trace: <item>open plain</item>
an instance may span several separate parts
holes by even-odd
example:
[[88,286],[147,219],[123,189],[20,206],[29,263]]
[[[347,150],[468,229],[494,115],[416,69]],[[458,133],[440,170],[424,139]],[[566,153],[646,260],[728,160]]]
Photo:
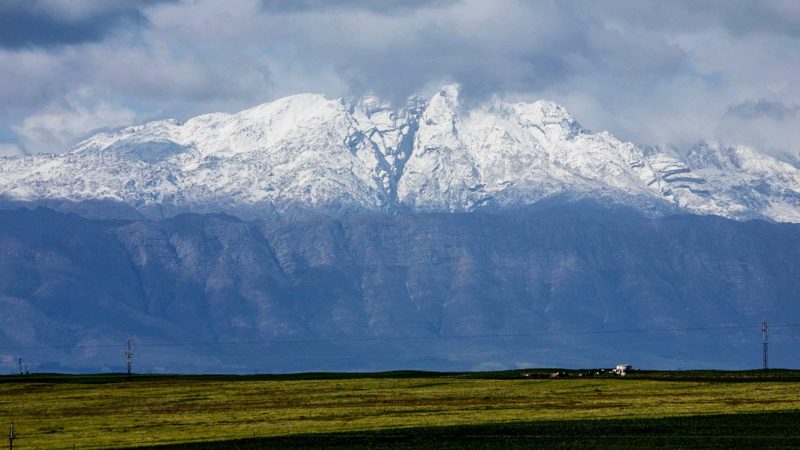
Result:
[[6,430],[12,421],[16,431],[15,448],[119,448],[170,444],[179,448],[284,448],[288,447],[489,448],[540,445],[571,447],[578,445],[648,447],[784,447],[800,446],[800,375],[796,372],[686,372],[636,373],[626,377],[562,375],[560,379],[524,379],[520,371],[479,373],[447,373],[403,372],[376,374],[307,374],[280,376],[147,376],[101,375],[79,376],[44,375],[0,378],[0,421]]

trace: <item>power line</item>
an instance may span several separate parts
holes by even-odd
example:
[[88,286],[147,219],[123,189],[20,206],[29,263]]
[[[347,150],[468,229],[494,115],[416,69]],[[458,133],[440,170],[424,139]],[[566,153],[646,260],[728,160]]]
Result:
[[[678,327],[670,328],[647,328],[608,330],[559,331],[548,331],[501,334],[432,335],[428,336],[367,336],[320,338],[288,339],[237,341],[207,341],[168,343],[142,343],[136,345],[139,347],[168,347],[213,346],[258,345],[308,343],[357,342],[393,341],[469,339],[500,338],[546,336],[591,335],[639,333],[679,332],[722,330],[735,330],[761,328],[763,325],[718,325],[716,326]],[[67,349],[118,348],[120,344],[85,344],[83,345],[67,345],[12,347],[0,347],[0,350],[43,349]],[[785,324],[773,324],[771,328],[800,328],[800,323],[787,323]]]

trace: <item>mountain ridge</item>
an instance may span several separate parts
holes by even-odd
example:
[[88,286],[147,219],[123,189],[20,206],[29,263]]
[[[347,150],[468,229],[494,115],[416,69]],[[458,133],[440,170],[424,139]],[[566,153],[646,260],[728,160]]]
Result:
[[0,166],[0,196],[10,201],[35,202],[61,200],[77,202],[102,200],[128,204],[137,211],[222,212],[258,216],[286,213],[294,209],[327,211],[336,213],[358,211],[458,211],[525,206],[549,198],[590,198],[631,206],[651,216],[679,211],[744,220],[757,218],[800,223],[800,168],[747,147],[702,143],[682,154],[652,147],[644,148],[619,140],[607,132],[593,133],[581,126],[560,104],[542,100],[531,103],[509,103],[496,98],[468,108],[460,102],[458,86],[446,86],[429,99],[414,97],[397,109],[375,97],[347,100],[330,98],[317,94],[297,94],[233,114],[214,113],[197,116],[186,121],[162,120],[93,136],[63,154],[6,158]]
[[[753,368],[761,364],[761,319],[771,320],[771,359],[777,365],[795,367],[799,363],[795,330],[779,326],[798,323],[800,225],[759,221],[738,222],[714,216],[678,215],[651,219],[626,206],[610,208],[589,199],[572,204],[544,200],[523,210],[396,214],[371,213],[248,221],[221,214],[182,214],[163,220],[92,220],[43,208],[0,211],[0,335],[0,359],[0,369],[11,371],[18,355],[36,371],[122,371],[122,345],[128,338],[135,343],[137,371],[238,373],[331,370],[386,370],[393,369],[470,370],[531,367],[603,367],[625,360],[644,368]],[[647,330],[640,333],[622,333],[618,330]]]

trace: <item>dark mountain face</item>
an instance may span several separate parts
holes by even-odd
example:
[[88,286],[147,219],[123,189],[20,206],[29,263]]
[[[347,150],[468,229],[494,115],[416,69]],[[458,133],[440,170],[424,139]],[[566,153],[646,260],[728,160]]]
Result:
[[800,323],[800,225],[731,221],[714,217],[683,216],[649,219],[627,209],[606,209],[590,203],[552,204],[499,213],[319,216],[248,222],[224,215],[183,215],[161,221],[94,221],[41,208],[0,211],[0,366],[12,372],[14,359],[21,356],[33,370],[121,370],[123,342],[133,340],[137,371],[212,371],[221,372],[410,369],[469,369],[532,366],[608,366],[625,361],[644,368],[714,367],[745,368],[760,366],[760,320],[767,317],[771,324],[771,360],[775,366],[800,366],[798,328],[777,326]]

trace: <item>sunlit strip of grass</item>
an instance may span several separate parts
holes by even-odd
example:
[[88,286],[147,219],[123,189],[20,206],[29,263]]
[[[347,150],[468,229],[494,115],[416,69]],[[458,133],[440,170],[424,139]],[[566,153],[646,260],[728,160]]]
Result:
[[220,381],[175,379],[97,384],[28,382],[0,383],[0,420],[14,421],[19,435],[16,448],[101,448],[151,444],[306,434],[392,430],[425,426],[452,426],[596,419],[648,419],[679,416],[794,410],[800,409],[800,382],[762,382],[734,383],[600,379],[539,380],[430,379],[364,379],[295,381]]

